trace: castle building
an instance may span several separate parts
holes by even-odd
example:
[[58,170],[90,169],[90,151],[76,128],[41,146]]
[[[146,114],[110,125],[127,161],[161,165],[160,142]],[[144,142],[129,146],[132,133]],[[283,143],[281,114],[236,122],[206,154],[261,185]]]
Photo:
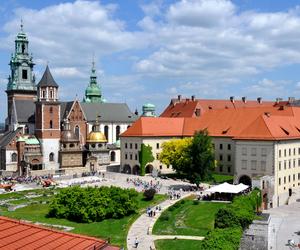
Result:
[[[26,174],[37,175],[61,173],[70,173],[91,171],[90,164],[91,157],[95,157],[96,161],[95,169],[101,166],[102,171],[112,165],[116,170],[120,163],[120,145],[119,136],[138,118],[137,114],[132,113],[126,103],[104,103],[100,87],[97,82],[97,75],[94,61],[92,66],[89,84],[85,92],[84,102],[74,100],[65,102],[59,100],[59,86],[52,76],[49,66],[47,66],[41,79],[36,86],[33,70],[34,65],[32,57],[29,53],[29,42],[26,34],[23,30],[23,24],[21,28],[15,40],[15,51],[10,60],[11,73],[9,77],[6,91],[8,108],[5,123],[6,131],[0,139],[0,170],[3,175],[21,175]],[[92,142],[91,135],[101,133],[105,139],[105,142]],[[104,145],[101,149],[97,148],[100,144]]]

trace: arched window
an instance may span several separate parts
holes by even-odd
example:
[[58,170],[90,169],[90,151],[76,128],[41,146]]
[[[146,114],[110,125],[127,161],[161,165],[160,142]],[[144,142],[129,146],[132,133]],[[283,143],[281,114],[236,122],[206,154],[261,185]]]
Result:
[[53,128],[53,122],[54,121],[50,120],[50,128]]
[[112,151],[110,156],[112,157],[110,157],[111,159],[110,158],[111,162],[113,162],[117,159],[115,159],[116,157],[116,153],[113,151]]
[[50,90],[50,99],[53,99],[53,92],[54,91]]
[[25,51],[25,45],[23,43],[21,47],[22,49],[22,53],[26,52]]
[[11,162],[17,162],[17,154],[15,153],[14,152],[11,156]]
[[120,125],[116,126],[116,140],[119,140],[120,130],[120,126],[118,126]]
[[104,133],[107,140],[108,142],[109,131],[109,127],[106,125],[104,128]]
[[75,134],[78,139],[79,139],[80,134],[80,130],[78,125],[76,125],[75,130]]
[[54,161],[54,153],[52,151],[49,155],[49,160],[50,162]]
[[42,98],[46,98],[46,91],[44,89],[42,92]]

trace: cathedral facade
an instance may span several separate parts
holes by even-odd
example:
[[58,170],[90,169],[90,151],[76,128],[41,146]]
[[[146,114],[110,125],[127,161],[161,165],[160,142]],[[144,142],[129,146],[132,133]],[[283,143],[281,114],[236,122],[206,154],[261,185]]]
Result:
[[15,51],[12,56],[9,64],[11,70],[6,90],[7,98],[7,117],[5,121],[5,132],[0,139],[0,170],[3,175],[20,175],[29,174],[33,175],[63,173],[72,173],[105,170],[109,167],[118,167],[120,160],[120,146],[119,135],[126,130],[138,118],[137,114],[130,111],[126,103],[107,103],[103,97],[100,86],[97,82],[97,76],[94,61],[91,70],[90,80],[82,102],[78,100],[66,101],[59,100],[59,85],[52,76],[48,64],[42,77],[37,84],[33,70],[34,66],[33,59],[29,52],[29,42],[21,24],[21,29],[15,40]]

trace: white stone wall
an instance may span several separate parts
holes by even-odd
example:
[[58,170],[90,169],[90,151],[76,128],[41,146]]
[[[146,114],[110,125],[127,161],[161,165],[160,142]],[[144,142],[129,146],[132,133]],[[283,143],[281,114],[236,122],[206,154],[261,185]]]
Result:
[[[121,137],[121,171],[122,171],[125,165],[129,165],[131,167],[131,171],[132,171],[134,166],[140,166],[139,159],[139,152],[141,148],[141,144],[149,145],[152,147],[152,151],[154,159],[153,163],[148,163],[150,164],[156,169],[162,173],[167,173],[174,172],[171,167],[171,166],[168,167],[160,162],[161,161],[157,160],[158,155],[162,150],[162,143],[170,140],[174,137],[142,137],[144,138],[138,137]],[[126,156],[127,154],[127,158],[126,160]],[[127,148],[126,146],[127,143]]]
[[6,171],[15,171],[13,172],[17,171],[17,161],[13,162],[11,161],[12,157],[12,154],[15,153],[17,154],[17,151],[15,150],[6,150]]
[[223,174],[234,175],[235,165],[235,142],[230,138],[213,137],[212,139],[214,146],[215,155],[215,159],[217,160],[218,165],[215,170],[215,171],[220,173]]
[[[42,151],[44,167],[45,170],[58,170],[59,168],[59,162],[58,164],[59,158],[59,148],[60,146],[59,139],[40,139],[40,142],[42,146]],[[54,154],[54,161],[52,162],[49,161],[49,156],[52,151]]]

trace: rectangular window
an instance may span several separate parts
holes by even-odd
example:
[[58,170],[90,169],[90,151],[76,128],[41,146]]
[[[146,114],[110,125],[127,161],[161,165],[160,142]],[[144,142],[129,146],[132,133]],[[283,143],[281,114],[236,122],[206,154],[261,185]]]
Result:
[[279,157],[281,157],[281,150],[279,150]]
[[284,149],[284,157],[286,157],[286,149]]
[[288,178],[289,184],[291,180],[290,175],[289,174]]
[[23,68],[22,73],[22,79],[27,80],[28,78],[27,70],[24,70]]
[[139,148],[138,147],[138,144],[136,142],[135,144],[135,149]]
[[261,151],[261,155],[263,156],[267,156],[267,149],[266,148],[262,148]]
[[251,148],[251,156],[256,156],[256,148]]
[[281,169],[281,161],[278,162],[278,168],[280,172]]
[[256,160],[252,160],[251,163],[251,170],[256,170],[257,165],[257,161]]
[[262,171],[266,171],[266,161],[261,161],[261,169]]
[[279,185],[280,187],[281,184],[281,178],[278,179]]
[[229,161],[230,163],[231,159],[231,155],[227,155],[227,161]]
[[293,155],[296,155],[296,149],[294,147],[293,151]]
[[132,143],[130,143],[130,149],[132,149]]
[[286,184],[286,176],[284,176],[284,184]]
[[300,167],[300,159],[298,159],[298,167]]
[[132,160],[132,154],[130,154],[130,160]]
[[291,168],[291,160],[288,161],[289,168]]
[[219,160],[222,161],[223,159],[223,155],[221,153],[219,156]]
[[296,160],[294,158],[293,163],[293,168],[295,168],[296,164]]
[[223,144],[220,144],[219,147],[220,150],[224,149],[223,148]]
[[126,152],[125,157],[126,160],[128,157]]
[[284,160],[284,168],[286,171],[286,160]]
[[135,160],[138,160],[138,156],[139,155],[135,154]]
[[247,155],[247,148],[243,147],[242,150],[242,155]]
[[223,172],[223,166],[221,164],[219,167],[219,171],[222,172]]
[[159,143],[157,143],[156,146],[157,149],[159,149]]
[[293,181],[295,181],[295,174],[293,174]]
[[300,173],[298,173],[298,180],[300,180]]
[[232,172],[231,171],[231,166],[228,166],[227,169],[228,173]]
[[242,160],[242,169],[247,169],[247,160]]
[[291,156],[291,149],[289,149],[289,156]]
[[231,150],[231,144],[228,144],[227,147],[228,150]]
[[300,156],[300,148],[298,148],[298,153]]
[[127,143],[125,143],[125,147],[127,150]]

